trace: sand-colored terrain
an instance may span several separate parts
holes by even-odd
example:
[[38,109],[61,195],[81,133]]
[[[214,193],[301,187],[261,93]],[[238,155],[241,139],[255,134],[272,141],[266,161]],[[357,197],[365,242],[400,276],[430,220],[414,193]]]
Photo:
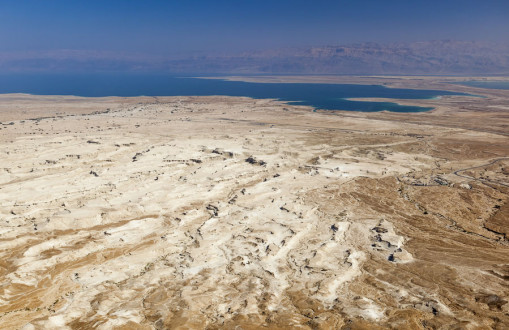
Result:
[[508,329],[509,316],[509,91],[487,91],[484,98],[451,96],[436,100],[414,100],[411,104],[435,106],[435,112],[412,114],[316,111],[269,100],[230,97],[86,98],[56,96],[0,95],[0,329],[282,329],[362,329],[407,328]]

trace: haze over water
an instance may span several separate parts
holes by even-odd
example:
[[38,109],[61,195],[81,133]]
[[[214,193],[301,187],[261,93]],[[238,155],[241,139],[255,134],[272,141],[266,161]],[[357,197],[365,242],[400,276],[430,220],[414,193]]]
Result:
[[469,86],[472,87],[484,88],[493,89],[500,89],[509,90],[509,81],[466,81],[468,82],[462,82],[458,84]]

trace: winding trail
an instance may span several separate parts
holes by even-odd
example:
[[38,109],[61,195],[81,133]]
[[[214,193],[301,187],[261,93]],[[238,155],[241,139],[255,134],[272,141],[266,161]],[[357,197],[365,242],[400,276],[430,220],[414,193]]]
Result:
[[477,178],[465,175],[459,174],[459,172],[486,167],[486,166],[490,166],[500,161],[507,160],[509,160],[509,157],[502,157],[504,158],[499,158],[494,160],[489,163],[477,166],[461,169],[457,170],[453,172],[457,176],[469,179],[484,182],[482,183],[488,182],[493,183],[507,187],[509,187],[509,184],[497,181],[485,179]]

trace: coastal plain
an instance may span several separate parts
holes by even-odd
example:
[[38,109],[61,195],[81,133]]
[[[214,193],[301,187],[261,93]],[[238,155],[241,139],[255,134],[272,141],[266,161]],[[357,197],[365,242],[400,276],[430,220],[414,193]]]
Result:
[[383,84],[389,87],[441,89],[469,93],[425,100],[387,100],[404,104],[433,107],[433,111],[421,113],[373,113],[315,110],[278,101],[225,96],[100,98],[0,94],[0,329],[329,329],[508,329],[509,317],[509,90],[490,90],[457,85],[436,77],[341,77],[335,82]]

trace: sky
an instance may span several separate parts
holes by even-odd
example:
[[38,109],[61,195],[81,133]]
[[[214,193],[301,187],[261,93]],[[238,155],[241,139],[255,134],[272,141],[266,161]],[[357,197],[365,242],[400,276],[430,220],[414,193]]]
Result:
[[0,0],[0,53],[11,52],[40,52],[60,50],[77,50],[148,54],[155,56],[172,56],[182,54],[216,54],[289,47],[300,47],[368,42],[405,42],[449,39],[509,42],[509,0],[343,0],[329,1],[311,0],[273,1],[257,0],[215,1],[181,0],[177,1],[133,0],[88,0],[84,1],[64,0]]

